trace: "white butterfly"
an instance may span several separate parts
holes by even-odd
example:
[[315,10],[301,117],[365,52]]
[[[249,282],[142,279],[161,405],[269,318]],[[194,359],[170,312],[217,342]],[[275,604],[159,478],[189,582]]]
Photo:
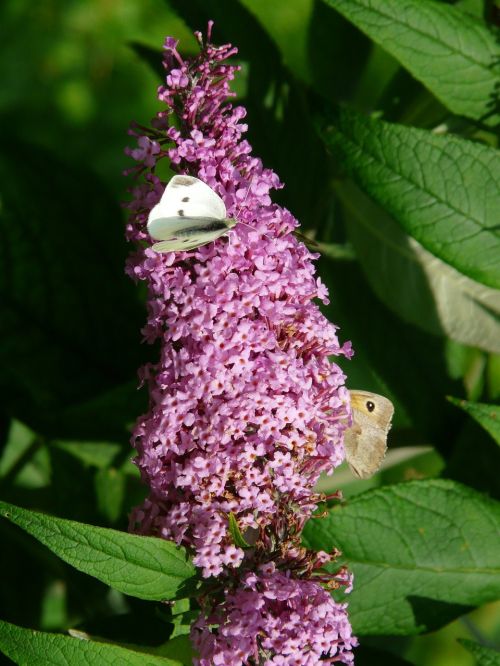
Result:
[[209,243],[224,235],[237,224],[237,220],[226,217],[226,208],[222,199],[206,184],[197,178],[184,175],[176,175],[169,181],[160,201],[150,212],[147,225],[148,231],[152,238],[159,241],[151,247],[158,252],[188,251]]

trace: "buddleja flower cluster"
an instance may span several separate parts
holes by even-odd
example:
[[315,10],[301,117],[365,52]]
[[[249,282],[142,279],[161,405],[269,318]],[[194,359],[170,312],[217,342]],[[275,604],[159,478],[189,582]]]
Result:
[[[343,459],[343,432],[351,416],[342,370],[328,359],[328,355],[351,355],[350,344],[339,345],[335,327],[322,316],[315,298],[327,303],[327,290],[315,274],[310,251],[292,234],[298,223],[289,211],[271,202],[270,190],[281,187],[278,177],[251,154],[251,147],[243,137],[245,108],[231,105],[230,82],[239,68],[227,61],[238,51],[229,45],[217,47],[210,43],[210,24],[206,44],[197,32],[201,53],[192,60],[183,60],[172,37],[164,42],[166,79],[157,96],[166,106],[147,128],[136,125],[130,132],[137,137],[137,147],[128,152],[138,162],[127,234],[139,247],[126,268],[134,279],[146,281],[148,289],[148,320],[143,332],[146,342],[160,341],[160,360],[141,369],[141,379],[149,387],[150,409],[137,422],[133,436],[137,464],[151,492],[144,503],[133,511],[131,529],[171,539],[190,549],[205,578],[218,577],[220,584],[201,598],[202,612],[191,633],[200,656],[198,664],[309,664],[351,661],[353,640],[344,605],[336,604],[320,584],[319,568],[334,556],[323,553],[313,554],[300,547],[301,529],[320,499],[313,489],[321,471],[331,472]],[[192,251],[161,254],[152,250],[146,227],[149,211],[159,200],[166,184],[155,173],[159,160],[167,160],[174,172],[199,177],[223,198],[229,215],[241,222],[225,237]],[[329,579],[330,587],[348,583],[348,574],[341,572]]]

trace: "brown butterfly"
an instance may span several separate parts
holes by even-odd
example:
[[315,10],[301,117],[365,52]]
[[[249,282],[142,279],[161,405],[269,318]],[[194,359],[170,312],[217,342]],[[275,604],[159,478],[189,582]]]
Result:
[[353,425],[345,432],[344,441],[346,459],[352,472],[356,477],[364,479],[373,475],[380,467],[387,449],[387,437],[394,411],[394,406],[391,401],[384,397],[367,391],[351,390],[350,395],[353,414]]

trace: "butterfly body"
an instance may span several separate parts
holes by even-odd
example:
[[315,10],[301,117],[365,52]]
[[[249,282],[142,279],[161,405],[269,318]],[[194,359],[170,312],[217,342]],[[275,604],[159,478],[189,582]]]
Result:
[[356,477],[364,479],[374,474],[380,467],[387,449],[387,437],[394,411],[394,407],[391,401],[384,397],[370,392],[352,390],[350,393],[353,416],[353,426],[346,431],[344,436],[345,456],[351,470]]
[[147,227],[149,233],[157,242],[151,247],[158,252],[187,251],[212,242],[226,233],[237,224],[236,220],[227,217],[226,209],[223,201],[211,188],[202,181],[194,177],[177,175],[173,177],[167,185],[160,201],[150,212]]

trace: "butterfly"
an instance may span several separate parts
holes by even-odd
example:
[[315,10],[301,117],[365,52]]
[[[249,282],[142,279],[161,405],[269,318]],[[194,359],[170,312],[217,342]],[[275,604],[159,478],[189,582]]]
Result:
[[150,212],[147,225],[148,231],[152,238],[158,241],[151,247],[158,252],[188,251],[209,243],[224,235],[237,224],[237,220],[228,218],[224,202],[218,194],[202,181],[195,177],[183,175],[176,175],[169,181],[159,202]]
[[394,411],[394,406],[391,401],[384,397],[367,391],[351,390],[350,394],[353,417],[353,425],[345,432],[344,441],[346,459],[353,474],[357,477],[363,479],[370,477],[379,469],[387,449],[387,437]]

